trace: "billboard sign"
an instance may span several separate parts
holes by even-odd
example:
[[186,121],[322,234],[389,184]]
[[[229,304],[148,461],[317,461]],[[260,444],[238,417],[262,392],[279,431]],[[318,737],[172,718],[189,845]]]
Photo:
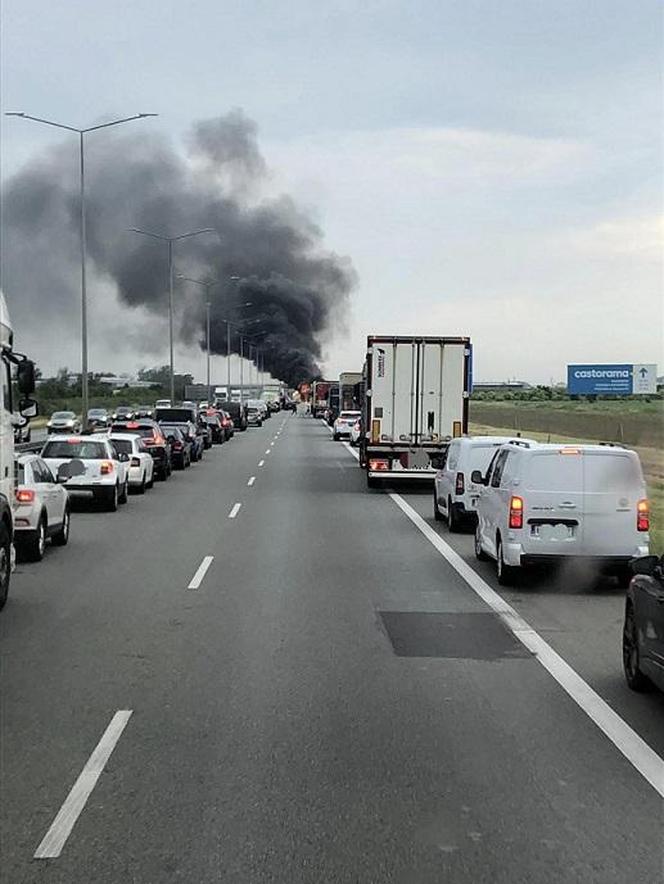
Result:
[[567,392],[572,395],[625,395],[655,393],[657,368],[655,364],[576,364],[567,366]]

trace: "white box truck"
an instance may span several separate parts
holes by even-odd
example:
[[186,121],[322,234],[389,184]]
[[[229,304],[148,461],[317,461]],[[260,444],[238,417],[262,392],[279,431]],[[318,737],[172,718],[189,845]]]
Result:
[[469,399],[472,386],[472,347],[469,337],[389,336],[368,336],[364,375],[363,423],[360,444],[360,463],[366,469],[368,486],[373,487],[384,479],[432,480],[438,463],[450,440],[467,433]]
[[[15,487],[14,442],[14,431],[17,426],[23,426],[29,419],[37,415],[37,403],[28,397],[35,391],[35,365],[23,355],[15,352],[13,348],[13,332],[5,299],[0,291],[0,353],[1,357],[0,376],[0,610],[7,601],[11,573],[15,557],[13,548],[14,528],[13,512]],[[16,386],[23,397],[15,408],[12,399],[12,375],[16,368]]]

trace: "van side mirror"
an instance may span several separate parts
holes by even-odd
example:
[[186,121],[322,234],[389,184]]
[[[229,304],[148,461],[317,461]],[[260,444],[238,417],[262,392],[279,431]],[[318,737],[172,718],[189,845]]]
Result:
[[631,559],[629,563],[632,572],[636,575],[643,575],[652,576],[655,574],[655,570],[660,566],[660,560],[658,556],[654,555],[647,556]]
[[36,400],[29,398],[19,400],[18,407],[20,415],[28,420],[37,416],[39,412],[38,404]]
[[445,461],[445,455],[434,455],[430,457],[430,461],[431,467],[437,470],[443,469]]
[[475,484],[482,485],[486,484],[485,478],[481,472],[481,471],[476,469],[472,471],[471,476],[471,481]]

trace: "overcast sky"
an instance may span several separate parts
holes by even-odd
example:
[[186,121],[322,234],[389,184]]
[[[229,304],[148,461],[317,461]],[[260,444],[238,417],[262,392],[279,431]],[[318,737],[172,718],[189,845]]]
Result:
[[[315,216],[329,249],[351,258],[359,274],[347,333],[324,341],[326,373],[361,368],[367,333],[470,334],[475,342],[477,378],[519,377],[538,382],[564,378],[566,362],[664,362],[662,266],[662,1],[648,0],[328,0],[324,4],[300,0],[189,0],[112,0],[2,0],[2,109],[19,110],[84,126],[100,119],[143,111],[159,112],[159,118],[137,124],[169,135],[177,145],[192,122],[240,107],[258,124],[260,146],[272,173],[269,189],[289,192]],[[104,317],[114,293],[92,291],[91,368],[132,369],[141,364],[167,361],[166,338],[162,358],[104,340]],[[3,119],[2,177],[10,177],[26,159],[59,140],[59,133],[24,121]],[[19,340],[44,365],[78,364],[78,339],[53,344],[37,327],[16,329]],[[202,354],[181,351],[178,362],[202,374]]]

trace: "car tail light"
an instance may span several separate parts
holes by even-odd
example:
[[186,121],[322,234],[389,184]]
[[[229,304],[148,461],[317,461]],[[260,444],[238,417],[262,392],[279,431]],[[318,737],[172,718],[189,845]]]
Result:
[[641,499],[637,505],[637,531],[642,532],[649,532],[650,518],[649,501],[646,499]]
[[175,441],[172,446],[174,451],[179,451],[183,449],[183,443],[179,441]]
[[388,460],[384,459],[369,459],[369,469],[373,471],[385,471],[389,470],[389,464]]
[[17,489],[15,493],[16,500],[20,503],[30,503],[34,502],[35,498],[35,491],[31,489]]
[[464,494],[465,488],[465,483],[464,476],[463,472],[457,472],[456,476],[455,487],[455,492],[458,496]]
[[114,468],[112,461],[102,461],[100,465],[100,473],[103,475],[108,475],[112,473]]
[[512,496],[510,501],[509,520],[509,528],[514,529],[521,529],[523,526],[523,499],[517,496]]
[[131,466],[136,467],[140,467],[140,458],[136,457],[132,457],[131,460]]

